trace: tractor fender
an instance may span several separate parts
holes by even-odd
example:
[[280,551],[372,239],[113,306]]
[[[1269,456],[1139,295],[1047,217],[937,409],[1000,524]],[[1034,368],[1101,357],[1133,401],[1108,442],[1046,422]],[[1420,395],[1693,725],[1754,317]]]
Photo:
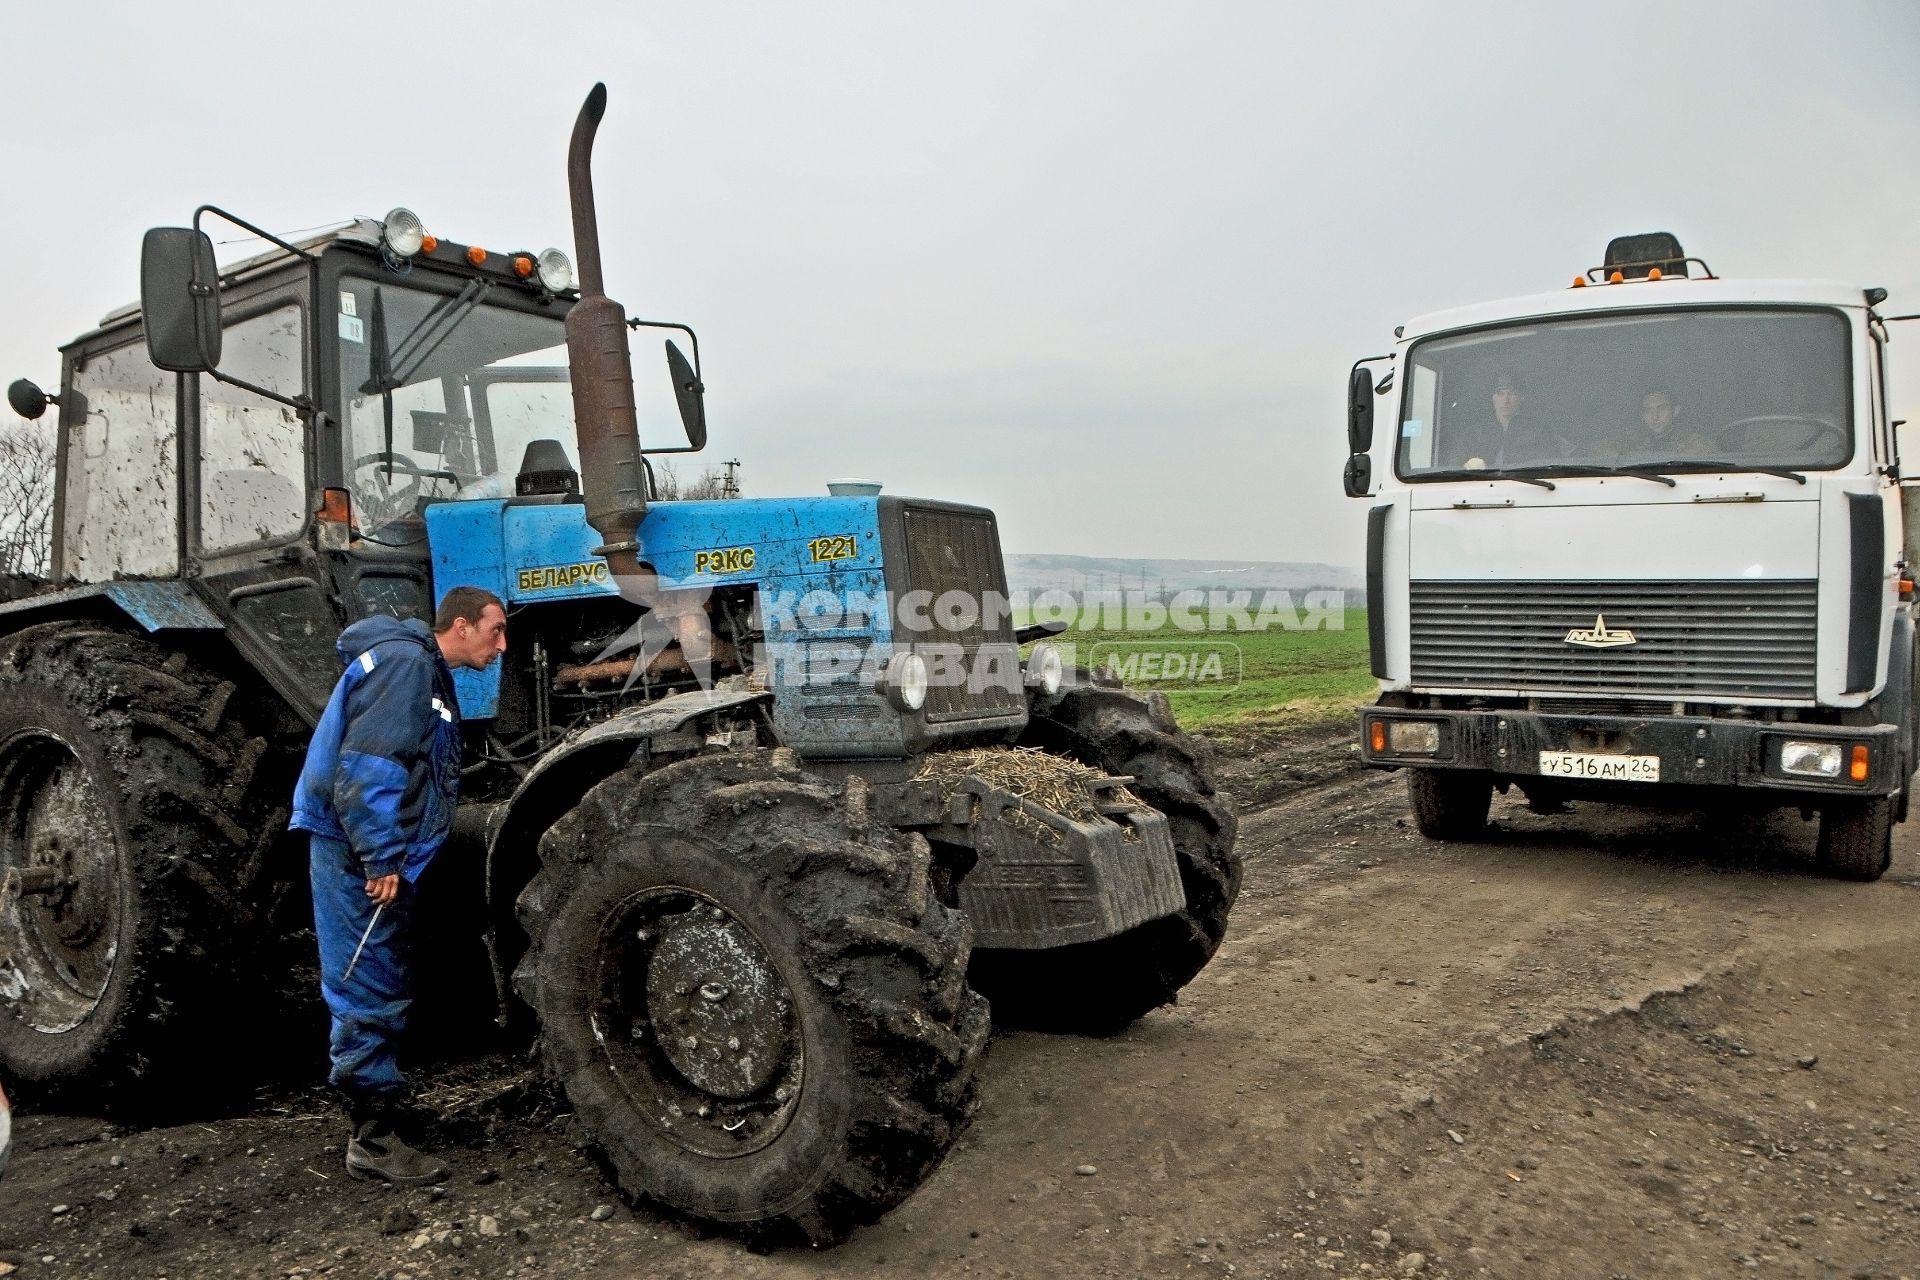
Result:
[[772,693],[763,690],[721,689],[676,694],[624,712],[569,735],[539,759],[506,802],[492,808],[485,835],[485,888],[488,920],[487,944],[504,1018],[511,1004],[507,981],[525,943],[514,917],[514,900],[539,868],[538,841],[541,834],[596,784],[628,764],[649,742],[715,712],[772,700]]
[[553,790],[557,779],[564,776],[569,789],[581,795],[612,770],[605,768],[587,771],[592,776],[582,778],[584,757],[618,757],[614,767],[625,764],[640,743],[679,729],[695,718],[734,707],[772,700],[770,691],[706,690],[672,695],[652,703],[622,711],[612,717],[569,735],[544,755],[533,766],[506,804],[495,808],[488,825],[487,842],[489,857],[517,827],[525,827],[525,815],[539,808],[539,797]]
[[0,633],[7,633],[41,622],[116,615],[139,625],[147,633],[177,630],[225,631],[226,626],[183,580],[121,580],[112,582],[88,584],[19,598],[0,605]]

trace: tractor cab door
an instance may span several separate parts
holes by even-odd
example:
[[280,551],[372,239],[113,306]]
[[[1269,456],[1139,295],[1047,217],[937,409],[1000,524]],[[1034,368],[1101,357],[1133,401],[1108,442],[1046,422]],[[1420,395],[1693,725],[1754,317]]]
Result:
[[[316,720],[341,670],[333,646],[343,623],[310,533],[318,501],[312,460],[316,455],[311,421],[291,406],[204,374],[185,374],[189,448],[185,490],[188,551],[197,588],[216,612],[229,621],[233,643],[303,716]],[[311,395],[310,295],[304,272],[296,283],[282,283],[223,300],[220,372],[290,398]]]

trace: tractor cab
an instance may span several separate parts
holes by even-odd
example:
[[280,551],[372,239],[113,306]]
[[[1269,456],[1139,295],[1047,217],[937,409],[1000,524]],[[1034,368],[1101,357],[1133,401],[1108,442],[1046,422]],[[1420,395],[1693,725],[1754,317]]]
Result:
[[[318,712],[338,671],[332,643],[342,624],[377,613],[426,618],[434,606],[426,513],[437,504],[493,499],[578,503],[580,458],[569,377],[564,318],[577,300],[572,263],[562,251],[499,253],[434,237],[406,208],[290,242],[209,208],[272,244],[268,252],[219,268],[204,235],[186,228],[155,228],[143,246],[143,305],[121,308],[65,348],[61,395],[48,398],[26,382],[10,389],[16,410],[31,418],[58,404],[58,484],[51,566],[55,580],[89,585],[158,578],[182,585],[183,608],[209,610],[248,657],[308,719]],[[650,453],[683,453],[704,443],[695,339],[684,326],[666,325],[687,335],[694,362],[672,345],[656,411],[681,413],[693,443]]]

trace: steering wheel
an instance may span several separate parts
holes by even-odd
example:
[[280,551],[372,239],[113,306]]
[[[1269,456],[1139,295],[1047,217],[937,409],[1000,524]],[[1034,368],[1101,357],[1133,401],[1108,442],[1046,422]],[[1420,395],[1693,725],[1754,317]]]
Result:
[[[397,452],[379,451],[355,458],[352,467],[356,497],[360,498],[370,524],[377,525],[414,514],[423,481],[444,479],[457,487],[463,482],[455,472],[441,468],[423,468],[409,455]],[[405,484],[394,484],[389,468],[406,474]],[[365,482],[360,479],[360,472],[369,467],[377,468]]]
[[1842,446],[1850,443],[1847,432],[1837,423],[1824,417],[1790,413],[1749,416],[1727,423],[1714,433],[1716,440],[1727,445],[1736,452],[1748,452],[1749,435],[1757,430],[1795,424],[1807,429],[1796,441],[1772,445],[1773,449],[1789,453],[1808,452],[1813,445],[1829,437]]

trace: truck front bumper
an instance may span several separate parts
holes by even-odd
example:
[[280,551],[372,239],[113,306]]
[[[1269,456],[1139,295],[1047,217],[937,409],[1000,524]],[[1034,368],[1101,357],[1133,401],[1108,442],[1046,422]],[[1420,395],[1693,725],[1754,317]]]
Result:
[[[1900,729],[1897,725],[1837,726],[1717,718],[1604,716],[1510,710],[1423,710],[1371,706],[1361,713],[1361,747],[1367,765],[1384,768],[1415,767],[1478,771],[1526,782],[1599,788],[1688,786],[1756,788],[1810,795],[1890,796],[1902,791]],[[1658,758],[1658,782],[1626,783],[1597,779],[1607,775],[1551,776],[1543,769],[1542,754],[1565,752],[1596,758],[1650,756]],[[1798,757],[1804,770],[1810,757],[1832,758],[1832,753],[1797,746],[1837,747],[1838,769],[1834,777],[1788,771],[1785,757]]]

